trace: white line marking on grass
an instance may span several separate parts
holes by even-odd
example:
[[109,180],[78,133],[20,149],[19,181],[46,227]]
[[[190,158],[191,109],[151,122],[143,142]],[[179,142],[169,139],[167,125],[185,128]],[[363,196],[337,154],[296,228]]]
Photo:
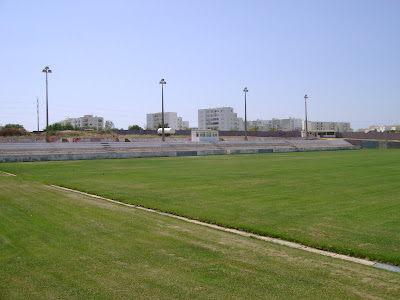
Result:
[[302,250],[313,253],[356,263],[368,266],[372,266],[395,272],[400,272],[399,268],[394,266],[383,264],[368,260],[349,256],[318,249],[296,243],[275,238],[268,237],[255,234],[236,229],[229,228],[192,219],[156,210],[133,204],[131,204],[108,198],[83,192],[76,190],[55,185],[49,185],[55,188],[84,195],[90,197],[99,199],[134,208],[181,220],[203,226],[235,234],[246,237],[250,237],[268,242]]
[[5,172],[1,171],[0,172],[0,173],[10,176],[17,176],[17,175]]

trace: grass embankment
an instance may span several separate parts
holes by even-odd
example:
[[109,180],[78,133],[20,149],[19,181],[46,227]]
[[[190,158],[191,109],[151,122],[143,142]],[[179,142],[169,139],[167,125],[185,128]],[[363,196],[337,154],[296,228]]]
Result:
[[375,298],[396,299],[399,293],[400,277],[394,273],[267,243],[222,232],[99,200],[60,191],[22,177],[6,177],[0,175],[0,299],[144,299],[226,299],[297,298],[318,299],[325,298],[338,299]]
[[25,163],[1,164],[1,168],[6,171],[65,186],[190,217],[298,242],[320,248],[400,265],[400,183],[400,150],[361,150],[352,151],[287,153],[268,155],[245,155],[169,158]]

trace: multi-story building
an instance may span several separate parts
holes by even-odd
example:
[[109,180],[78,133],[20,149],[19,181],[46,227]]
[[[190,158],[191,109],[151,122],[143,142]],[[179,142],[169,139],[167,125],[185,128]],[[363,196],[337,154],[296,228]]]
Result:
[[183,121],[181,117],[178,117],[178,129],[180,130],[184,130],[189,128],[189,121]]
[[302,119],[295,118],[283,119],[274,119],[276,118],[272,119],[272,127],[276,129],[278,131],[301,131],[302,127]]
[[[181,116],[179,118],[176,112],[164,112],[164,122],[166,125],[167,123],[169,128],[172,128],[176,130],[181,130],[185,128],[188,128],[189,124],[189,122],[187,121],[183,121]],[[154,130],[159,128],[159,127],[162,123],[162,112],[157,113],[147,114],[147,129],[150,129]],[[184,124],[188,126],[184,128]]]
[[[307,124],[307,128],[309,132],[327,131],[346,132],[352,132],[353,130],[351,127],[349,122],[316,122],[308,121]],[[301,130],[305,131],[305,123],[303,120],[303,129]]]
[[244,124],[242,118],[238,118],[236,113],[234,113],[233,108],[229,107],[218,107],[220,108],[198,109],[198,129],[203,130],[215,129],[223,131],[236,130],[244,130]]
[[255,121],[249,121],[248,120],[247,125],[248,130],[254,129],[252,128],[257,127],[257,131],[270,131],[272,127],[272,120],[263,120],[259,119]]
[[182,121],[182,130],[188,129],[189,127],[189,121]]
[[71,124],[74,128],[79,128],[83,129],[86,128],[90,128],[98,130],[102,130],[104,127],[104,118],[91,115],[84,115],[83,117],[75,118],[68,118],[60,122],[63,125]]
[[255,121],[252,121],[248,122],[248,129],[253,129],[256,125],[258,129],[258,131],[268,131],[272,130],[283,131],[301,131],[302,127],[302,119],[293,118],[285,119],[278,119],[274,118],[271,120],[261,120],[259,119]]

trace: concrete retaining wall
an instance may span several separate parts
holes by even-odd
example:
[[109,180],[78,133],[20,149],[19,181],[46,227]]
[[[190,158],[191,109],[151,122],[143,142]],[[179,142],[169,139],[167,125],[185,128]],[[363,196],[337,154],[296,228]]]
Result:
[[366,149],[400,149],[400,142],[383,141],[365,140],[345,139],[348,142],[355,146]]
[[370,132],[366,133],[360,132],[339,132],[335,135],[339,138],[352,139],[363,139],[384,140],[400,140],[400,133],[377,132]]

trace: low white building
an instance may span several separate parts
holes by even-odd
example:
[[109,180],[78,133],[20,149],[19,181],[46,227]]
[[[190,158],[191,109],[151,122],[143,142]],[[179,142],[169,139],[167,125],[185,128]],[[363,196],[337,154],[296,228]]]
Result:
[[68,124],[72,125],[75,128],[79,128],[83,129],[85,128],[89,128],[97,130],[101,130],[104,129],[104,118],[91,115],[84,115],[83,117],[75,118],[68,118],[60,122],[64,126]]
[[217,107],[219,108],[199,109],[198,112],[198,125],[199,129],[204,130],[214,129],[223,131],[238,130],[244,130],[244,123],[242,118],[237,117],[237,115],[231,107]]
[[192,130],[191,133],[191,141],[198,142],[218,142],[219,140],[219,136],[218,131],[214,130]]

